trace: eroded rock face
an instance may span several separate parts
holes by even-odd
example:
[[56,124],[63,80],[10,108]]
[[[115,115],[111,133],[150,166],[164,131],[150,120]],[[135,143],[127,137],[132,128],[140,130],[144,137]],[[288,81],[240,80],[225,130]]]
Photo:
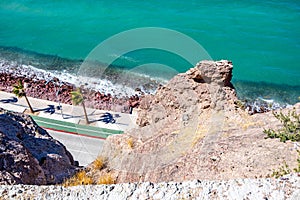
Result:
[[61,143],[53,139],[45,130],[41,128],[27,115],[7,112],[1,109],[0,120],[0,184],[36,184],[40,185],[45,184],[53,184],[62,182],[64,178],[73,174],[76,169],[72,156]]
[[232,64],[230,61],[222,60],[217,62],[211,61],[204,61],[197,64],[196,66],[185,73],[177,75],[164,86],[158,89],[156,94],[147,96],[141,100],[139,115],[137,122],[140,126],[144,126],[155,123],[170,116],[174,118],[182,118],[183,121],[189,121],[190,116],[194,111],[199,109],[204,110],[213,107],[219,106],[219,109],[224,109],[229,110],[232,106],[227,108],[228,102],[235,102],[237,99],[235,92],[231,83],[230,83],[232,76]]
[[[280,123],[270,112],[251,116],[246,112],[238,107],[236,93],[231,83],[232,71],[232,63],[225,60],[221,61],[202,61],[185,73],[177,75],[164,86],[158,89],[156,94],[147,96],[142,99],[139,109],[138,123],[140,127],[125,134],[110,136],[104,144],[102,155],[108,158],[108,167],[114,172],[118,182],[150,181],[154,182],[167,181],[178,181],[198,179],[221,179],[266,177],[272,173],[274,169],[279,169],[285,161],[292,168],[297,167],[297,153],[292,142],[283,143],[275,139],[265,139],[264,129],[278,127]],[[296,111],[300,114],[300,104],[296,104]]]

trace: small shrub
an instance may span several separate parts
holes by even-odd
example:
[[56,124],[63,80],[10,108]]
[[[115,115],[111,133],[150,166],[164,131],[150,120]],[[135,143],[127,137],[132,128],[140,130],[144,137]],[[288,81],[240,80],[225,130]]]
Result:
[[238,107],[244,110],[245,108],[245,106],[243,102],[239,100],[238,99],[235,103],[237,107]]
[[288,174],[292,172],[291,171],[289,167],[285,161],[284,160],[284,165],[279,168],[278,170],[274,170],[271,176],[277,178],[279,178],[280,177]]
[[293,169],[295,170],[293,171],[300,173],[300,150],[297,150],[298,154],[298,160],[297,158],[298,166],[298,167]]
[[106,173],[106,174],[101,176],[99,179],[98,184],[114,184],[115,182],[115,180],[111,174],[112,173]]
[[88,176],[86,172],[83,170],[78,172],[74,175],[74,176],[64,181],[64,183],[62,185],[66,187],[70,186],[83,185],[89,185],[94,183],[92,178]]
[[298,158],[297,160],[298,166],[292,170],[289,167],[285,161],[284,162],[283,166],[281,166],[278,170],[274,170],[271,176],[277,178],[281,177],[282,176],[286,175],[292,172],[293,171],[297,173],[299,173],[300,171],[300,150],[297,150],[298,154]]
[[296,141],[300,141],[300,114],[297,114],[295,110],[291,111],[289,111],[287,115],[286,115],[281,112],[279,113],[273,112],[273,114],[283,125],[283,127],[277,131],[276,131],[272,129],[264,130],[264,134],[265,132],[269,138],[279,138],[281,142],[286,142],[287,140]]
[[[282,123],[283,127],[280,129],[276,131],[272,129],[264,130],[264,133],[266,133],[268,138],[279,138],[281,142],[285,142],[288,140],[300,142],[300,114],[297,114],[295,108],[293,111],[289,111],[288,114],[284,114],[281,112],[279,113],[273,112],[273,115]],[[274,171],[271,176],[277,178],[287,174],[291,173],[293,170],[290,169],[286,162],[284,162],[283,166],[282,166],[277,170]],[[298,164],[298,168],[294,168],[294,173],[295,172],[300,172],[300,152],[298,149],[297,151],[299,156],[297,160]]]

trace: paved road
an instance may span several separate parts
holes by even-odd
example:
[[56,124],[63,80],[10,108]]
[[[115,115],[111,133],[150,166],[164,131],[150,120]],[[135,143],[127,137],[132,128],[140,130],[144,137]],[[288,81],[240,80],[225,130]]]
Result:
[[[92,122],[89,126],[89,128],[84,127],[85,123],[84,115],[83,114],[83,110],[81,106],[74,106],[40,99],[29,97],[28,98],[34,110],[39,112],[33,113],[37,120],[41,117],[47,119],[56,120],[54,124],[61,124],[60,128],[64,127],[69,129],[73,127],[69,123],[76,124],[77,130],[83,129],[89,129],[89,133],[93,134],[93,130],[100,128],[119,131],[119,133],[136,127],[136,121],[137,115],[136,110],[131,114],[116,112],[86,108],[87,110],[89,120]],[[0,107],[11,111],[24,113],[28,108],[27,101],[26,103],[25,98],[21,98],[17,99],[14,94],[9,93],[0,91]],[[54,125],[52,120],[50,125],[48,121],[42,120],[44,121],[43,126]],[[111,123],[108,119],[114,119],[116,123]],[[82,131],[82,134],[86,133],[86,130]],[[109,133],[111,131],[104,131]],[[115,132],[111,132],[114,134]]]
[[81,166],[85,166],[93,161],[97,158],[98,154],[101,150],[103,145],[104,140],[84,136],[80,136],[68,133],[55,131],[53,130],[46,129],[50,135],[60,142],[65,145],[68,151],[73,155],[74,159],[78,161]]
[[[92,109],[87,108],[90,120],[94,122],[88,126],[85,125],[84,118],[81,107],[64,104],[59,104],[55,102],[28,97],[34,109],[40,111],[31,116],[38,125],[46,129],[54,138],[63,143],[73,156],[75,160],[79,161],[80,165],[84,166],[90,163],[96,159],[100,151],[101,151],[104,140],[102,140],[113,134],[121,134],[126,130],[136,127],[136,122],[137,115]],[[11,102],[15,97],[13,94],[0,91],[0,107],[17,112],[26,112],[27,104],[24,98],[19,99],[16,101]],[[99,120],[108,113],[115,117],[115,123],[109,123]],[[48,112],[49,105],[55,108],[61,105],[63,109],[63,113],[66,118],[63,117],[61,108],[53,113]]]
[[114,130],[103,128],[92,126],[91,126],[76,124],[69,122],[62,121],[48,118],[31,115],[31,116],[38,125],[44,128],[46,128],[54,130],[58,130],[62,131],[86,136],[99,138],[104,139],[113,134],[120,134],[124,132],[119,130]]

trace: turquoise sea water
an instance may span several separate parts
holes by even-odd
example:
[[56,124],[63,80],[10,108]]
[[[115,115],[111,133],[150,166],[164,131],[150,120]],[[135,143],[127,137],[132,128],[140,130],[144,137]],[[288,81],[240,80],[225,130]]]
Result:
[[[241,94],[249,95],[254,92],[245,91],[244,84],[250,82],[251,90],[255,90],[253,83],[264,92],[256,94],[271,97],[273,92],[264,91],[260,87],[270,88],[270,84],[276,92],[276,87],[288,91],[287,96],[293,96],[294,103],[300,94],[300,66],[299,62],[300,54],[300,1],[296,0],[283,1],[279,0],[268,0],[264,1],[252,0],[229,1],[219,0],[192,0],[188,1],[176,0],[171,1],[165,0],[119,0],[115,1],[101,0],[80,0],[76,1],[66,0],[36,1],[24,0],[0,0],[0,46],[15,47],[43,54],[54,55],[71,59],[84,59],[94,47],[106,39],[120,32],[135,28],[146,27],[161,27],[176,30],[191,37],[204,47],[214,60],[228,59],[234,62],[234,80]],[[132,52],[123,56],[117,63],[128,67],[154,62],[171,66],[179,72],[183,72],[190,67],[186,61],[169,53],[148,49],[148,50]]]

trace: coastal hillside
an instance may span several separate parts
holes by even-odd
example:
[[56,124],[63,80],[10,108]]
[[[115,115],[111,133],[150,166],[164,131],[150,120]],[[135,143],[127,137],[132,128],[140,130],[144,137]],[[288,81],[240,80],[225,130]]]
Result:
[[[231,83],[233,65],[230,61],[223,60],[219,61],[202,61],[185,73],[177,75],[164,86],[160,87],[154,95],[148,95],[142,98],[138,111],[139,115],[137,122],[140,127],[124,134],[111,136],[107,139],[100,156],[108,161],[105,168],[96,172],[89,172],[96,177],[104,171],[114,174],[117,183],[124,182],[149,181],[153,182],[170,181],[179,181],[199,179],[222,180],[238,178],[259,178],[271,176],[274,170],[278,169],[285,163],[292,169],[297,167],[298,143],[289,141],[281,142],[277,139],[267,139],[264,130],[269,128],[276,129],[280,128],[281,124],[271,112],[250,115],[238,99]],[[281,111],[285,113],[292,110],[300,114],[300,103]]]
[[195,0],[185,1],[179,0],[139,1],[135,0],[117,1],[104,0],[96,1],[76,0],[35,1],[23,0],[0,0],[0,200],[20,199],[98,199],[120,200],[229,199],[300,200],[300,63],[300,0],[246,0]]
[[[5,199],[24,199],[31,198],[54,199],[62,198],[73,199],[87,198],[92,199],[211,199],[219,198],[230,199],[298,199],[300,194],[299,182],[300,160],[298,139],[283,142],[278,138],[267,138],[266,130],[283,128],[275,113],[280,113],[284,116],[294,116],[296,120],[294,130],[299,130],[300,103],[281,110],[250,115],[250,108],[243,105],[236,96],[235,90],[231,82],[233,65],[229,60],[219,61],[202,61],[185,73],[177,75],[165,85],[160,87],[154,95],[146,95],[142,97],[139,105],[137,122],[139,127],[122,134],[108,137],[102,151],[94,162],[78,171],[72,157],[62,144],[55,140],[43,129],[39,127],[28,115],[8,112],[1,109],[0,122],[1,156],[0,169],[0,194]],[[57,184],[49,186],[38,186],[46,184]],[[295,167],[297,173],[291,173]]]

